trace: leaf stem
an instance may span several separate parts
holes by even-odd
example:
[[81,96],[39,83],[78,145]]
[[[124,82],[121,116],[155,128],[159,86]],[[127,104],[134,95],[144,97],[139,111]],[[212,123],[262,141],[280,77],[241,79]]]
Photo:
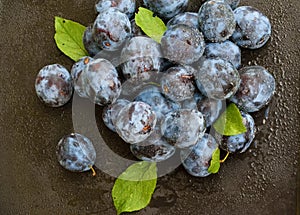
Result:
[[96,172],[92,166],[89,166],[90,170],[91,168],[92,174],[93,177],[96,176]]
[[227,151],[227,153],[225,157],[223,158],[225,159],[220,160],[220,163],[224,163],[228,157],[230,153],[230,152]]

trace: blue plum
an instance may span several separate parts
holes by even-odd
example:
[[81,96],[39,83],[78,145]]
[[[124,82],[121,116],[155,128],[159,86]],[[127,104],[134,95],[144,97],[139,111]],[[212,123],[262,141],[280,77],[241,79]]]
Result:
[[241,81],[240,87],[236,93],[231,99],[231,101],[238,105],[240,109],[249,112],[254,112],[258,111],[263,107],[268,104],[272,97],[275,91],[276,85],[274,77],[263,67],[259,66],[248,66],[250,67],[245,67],[239,70]]
[[129,78],[140,80],[146,80],[150,78],[151,72],[159,72],[162,61],[162,55],[160,45],[152,39],[147,37],[141,36],[137,36],[129,40],[122,50],[121,55],[121,67],[123,75],[126,79],[131,79]]
[[194,94],[195,90],[195,86],[194,77],[196,71],[193,67],[185,65],[181,65],[181,66],[172,67],[170,68],[166,71],[161,79],[161,90],[164,95],[174,101],[179,102],[189,98],[192,98]]
[[135,144],[143,141],[149,137],[154,130],[157,120],[156,113],[152,110],[151,106],[143,102],[131,102],[125,106],[121,109],[114,124],[117,132],[122,139],[126,142],[131,144]]
[[253,49],[257,49],[265,45],[269,39],[271,35],[272,27],[271,29],[271,24],[268,18],[261,12],[257,9],[253,7],[249,6],[242,6],[234,9],[234,14],[236,21],[236,27],[235,31],[232,36],[232,40],[239,46],[244,48]]
[[61,166],[68,170],[75,172],[82,172],[90,170],[94,164],[96,159],[96,152],[94,147],[91,141],[86,137],[80,134],[76,133],[72,133],[72,134],[64,136],[59,142],[57,146],[56,152],[57,158]]
[[114,8],[109,8],[98,15],[93,25],[92,34],[95,41],[100,48],[113,51],[118,49],[125,41],[127,39],[131,37],[131,24],[127,15]]
[[210,165],[210,162],[212,158],[212,155],[214,152],[218,147],[218,145],[214,137],[208,134],[204,134],[204,136],[198,139],[196,145],[191,147],[188,149],[183,150],[180,152],[182,163],[186,171],[190,174],[197,177],[205,177],[209,175],[208,169]]
[[209,40],[213,42],[221,42],[227,40],[233,33],[235,29],[236,23],[235,19],[234,14],[231,8],[228,4],[221,1],[216,0],[212,0],[204,3],[200,8],[198,13],[199,15],[199,21],[200,29],[205,37]]
[[66,68],[59,64],[51,64],[53,65],[48,65],[42,68],[39,72],[36,78],[35,83],[35,87],[36,93],[39,99],[45,104],[51,107],[59,107],[64,105],[71,99],[73,92],[73,88],[72,79],[70,74]]
[[202,58],[196,65],[197,69],[196,78],[196,83],[201,93],[210,98],[220,100],[228,99],[236,93],[240,84],[240,77],[238,72],[233,65],[229,62],[222,59],[208,58]]
[[178,148],[187,148],[196,144],[198,138],[203,136],[206,129],[205,122],[203,115],[199,111],[195,110],[187,109],[179,109],[181,110],[176,110],[167,114],[163,120],[161,124],[161,132],[164,137],[168,142],[170,144]]

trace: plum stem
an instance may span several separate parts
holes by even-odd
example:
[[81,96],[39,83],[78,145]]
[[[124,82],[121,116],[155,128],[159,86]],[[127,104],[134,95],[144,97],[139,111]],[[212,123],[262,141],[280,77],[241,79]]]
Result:
[[224,163],[228,157],[230,153],[230,152],[227,151],[227,153],[225,157],[223,158],[225,159],[220,160],[220,163]]
[[92,176],[96,176],[96,172],[92,166],[89,166],[89,167],[92,171]]

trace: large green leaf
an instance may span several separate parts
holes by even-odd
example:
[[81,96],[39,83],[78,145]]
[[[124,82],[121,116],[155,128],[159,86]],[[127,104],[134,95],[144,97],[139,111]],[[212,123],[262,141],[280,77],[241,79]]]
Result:
[[81,58],[85,56],[88,56],[88,54],[84,47],[83,42],[83,35],[86,28],[86,27],[78,23],[59,17],[55,17],[55,30],[56,32],[54,37],[56,42],[57,47],[66,55],[72,59],[72,60],[77,61]]
[[164,23],[159,17],[155,16],[154,18],[153,13],[153,12],[145,8],[141,7],[139,7],[139,10],[137,14],[135,14],[135,21],[137,25],[138,26],[142,29],[145,34],[150,37],[157,42],[160,43],[162,37],[164,33],[167,29],[166,25]]
[[236,105],[233,103],[231,103],[218,119],[216,121],[213,125],[214,129],[219,133],[226,136],[230,136],[237,135],[243,133],[245,133],[247,130],[244,124],[243,123],[242,117],[240,112]]
[[151,198],[156,186],[157,178],[157,170],[156,163],[142,161],[134,164],[127,168],[119,177],[116,181],[113,188],[112,193],[114,204],[118,214],[120,214],[123,212],[130,212],[139,210],[146,207],[150,202]]

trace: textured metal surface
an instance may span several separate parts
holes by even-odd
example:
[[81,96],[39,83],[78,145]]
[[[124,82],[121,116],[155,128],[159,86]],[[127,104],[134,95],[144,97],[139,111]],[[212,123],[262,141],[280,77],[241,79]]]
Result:
[[[34,92],[34,80],[39,69],[48,64],[59,63],[70,69],[73,62],[57,50],[54,40],[54,16],[60,16],[80,22],[85,25],[93,22],[95,15],[93,1],[73,0],[60,1],[24,0],[0,0],[0,16],[1,26],[0,45],[1,49],[0,94],[0,214],[115,214],[111,194],[114,179],[98,170],[95,178],[88,173],[78,174],[69,172],[60,167],[55,156],[55,148],[59,139],[72,131],[71,103],[61,108],[55,109],[49,108],[40,103]],[[300,25],[299,20],[300,4],[298,0],[275,1],[249,0],[242,0],[240,4],[255,6],[265,13],[270,19],[273,26],[272,39],[261,50],[244,52],[242,65],[263,65],[275,76],[277,83],[277,91],[271,104],[269,118],[263,126],[261,112],[256,116],[259,129],[255,143],[247,153],[230,157],[218,174],[205,178],[195,178],[188,175],[181,166],[168,175],[158,179],[158,185],[150,205],[136,214],[281,214],[296,214],[296,196],[299,143],[299,97],[299,33]],[[128,151],[118,138],[99,122],[99,130],[116,145],[119,154],[126,154]],[[201,2],[192,0],[189,7],[190,11],[197,11]],[[100,116],[101,109],[97,108],[96,116]]]

